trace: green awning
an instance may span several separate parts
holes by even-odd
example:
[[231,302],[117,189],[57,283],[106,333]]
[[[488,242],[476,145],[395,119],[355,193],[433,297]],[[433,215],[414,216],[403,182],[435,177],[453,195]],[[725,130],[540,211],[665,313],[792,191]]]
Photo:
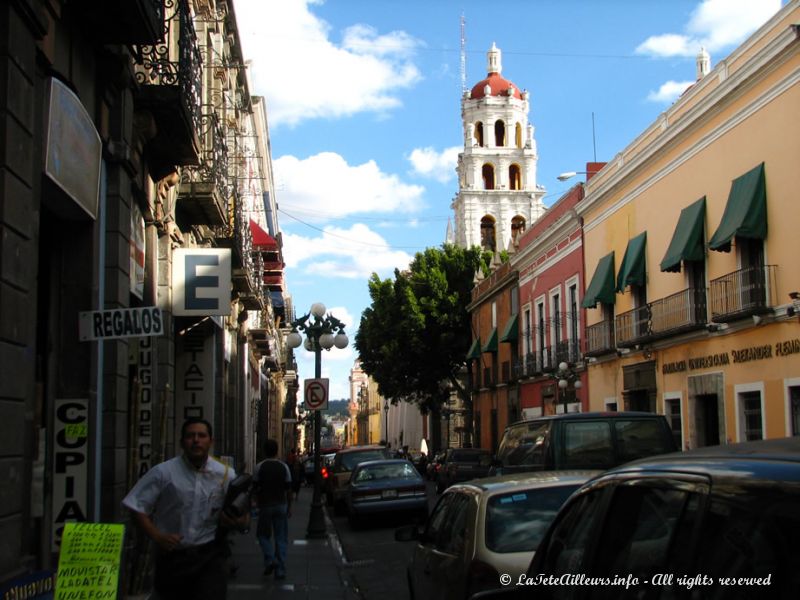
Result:
[[704,243],[704,223],[706,198],[704,197],[682,210],[671,241],[666,253],[660,265],[661,271],[668,272],[680,272],[682,261],[701,261],[705,258]]
[[481,353],[481,348],[480,337],[475,338],[466,356],[466,360],[473,360],[480,359]]
[[499,343],[514,343],[518,341],[518,314],[513,314],[510,318],[502,332],[499,339]]
[[719,226],[709,241],[709,249],[719,251],[730,252],[732,239],[737,237],[762,240],[766,238],[767,228],[766,187],[765,181],[764,162],[752,170],[733,180],[726,207]]
[[498,342],[497,327],[493,328],[488,337],[486,344],[482,347],[482,352],[497,352],[498,348]]
[[600,259],[581,305],[584,308],[595,308],[598,302],[605,304],[615,304],[614,276],[614,251]]
[[646,262],[645,258],[646,238],[646,231],[629,240],[618,275],[616,291],[623,292],[628,285],[645,285],[646,281]]

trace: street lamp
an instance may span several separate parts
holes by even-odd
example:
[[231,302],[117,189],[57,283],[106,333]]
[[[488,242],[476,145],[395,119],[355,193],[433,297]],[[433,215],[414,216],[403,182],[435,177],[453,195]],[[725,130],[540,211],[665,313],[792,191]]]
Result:
[[383,408],[384,412],[384,417],[385,433],[384,440],[388,445],[388,420],[389,404],[388,399],[385,399]]
[[559,365],[557,376],[558,380],[559,394],[563,399],[563,406],[565,415],[568,411],[567,402],[567,389],[571,381],[577,399],[577,391],[582,388],[582,383],[580,379],[580,375],[574,371],[570,369],[568,364],[562,361]]
[[[312,305],[309,313],[291,322],[292,332],[288,334],[286,342],[289,348],[296,348],[303,344],[305,348],[315,353],[315,379],[321,378],[321,353],[322,349],[329,350],[334,346],[340,349],[346,348],[349,341],[344,331],[344,324],[330,314],[326,315],[326,306],[319,302]],[[314,410],[314,484],[311,508],[306,536],[308,538],[323,538],[327,535],[321,499],[321,414],[320,410]],[[299,332],[304,332],[306,336],[305,342]]]
[[588,175],[597,173],[595,172],[589,172],[585,171],[579,172],[569,171],[571,172],[565,172],[558,175],[557,178],[560,181],[565,181],[579,174],[584,174]]

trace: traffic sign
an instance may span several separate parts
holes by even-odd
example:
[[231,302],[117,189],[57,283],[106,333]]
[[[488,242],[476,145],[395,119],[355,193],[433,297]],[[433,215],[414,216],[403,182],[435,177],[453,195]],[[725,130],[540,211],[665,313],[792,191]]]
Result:
[[329,378],[320,378],[318,379],[308,379],[304,380],[304,402],[306,410],[326,410],[328,407],[328,402]]

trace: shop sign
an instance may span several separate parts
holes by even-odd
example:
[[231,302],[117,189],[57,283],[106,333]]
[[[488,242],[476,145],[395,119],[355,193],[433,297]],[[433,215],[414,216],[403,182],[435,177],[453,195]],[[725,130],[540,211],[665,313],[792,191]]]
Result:
[[145,336],[158,336],[164,334],[164,322],[161,310],[153,306],[147,307],[79,312],[79,340],[84,341]]
[[152,338],[142,336],[139,340],[137,369],[138,387],[137,391],[138,399],[136,410],[136,475],[140,478],[151,468],[153,459],[152,452],[154,380],[154,356]]
[[52,551],[58,551],[65,522],[86,522],[87,507],[88,463],[89,450],[88,425],[88,399],[57,399],[54,404],[53,455],[52,495],[53,535],[51,545]]
[[184,420],[191,418],[205,419],[214,425],[214,384],[215,336],[204,327],[195,327],[178,337],[176,347],[176,389],[175,393],[176,409],[176,439],[180,439],[180,429]]
[[211,248],[179,248],[174,251],[172,284],[173,292],[173,314],[177,316],[187,316],[230,315],[231,309],[230,303],[232,280],[231,250]]
[[706,356],[670,362],[662,364],[662,374],[670,374],[729,365],[786,356],[800,353],[800,339],[795,339],[779,342],[773,345],[767,344],[736,349],[729,352],[713,354]]

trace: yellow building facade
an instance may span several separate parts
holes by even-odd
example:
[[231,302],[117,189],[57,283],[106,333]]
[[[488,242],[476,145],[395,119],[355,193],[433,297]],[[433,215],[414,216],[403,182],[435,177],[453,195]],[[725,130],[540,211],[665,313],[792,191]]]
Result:
[[584,223],[587,325],[587,349],[591,410],[643,410],[666,414],[683,448],[800,434],[800,267],[798,263],[800,216],[796,178],[800,161],[800,41],[800,2],[793,0],[729,56],[708,71],[698,55],[698,79],[668,110],[586,184],[586,197],[577,210]]

